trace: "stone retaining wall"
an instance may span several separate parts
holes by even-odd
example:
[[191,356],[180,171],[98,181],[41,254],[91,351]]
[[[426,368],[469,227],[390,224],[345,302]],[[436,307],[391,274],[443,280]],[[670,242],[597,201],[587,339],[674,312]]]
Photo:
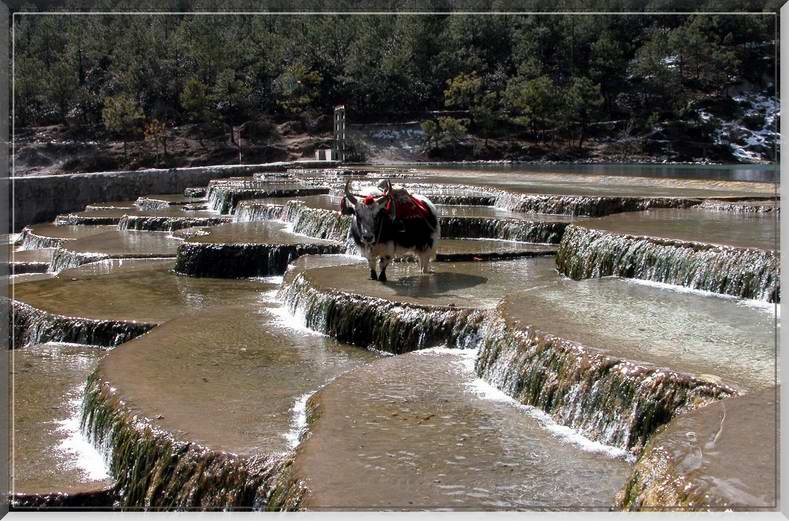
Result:
[[182,193],[187,187],[204,186],[212,179],[240,176],[250,176],[255,173],[265,171],[283,171],[294,166],[312,167],[325,166],[328,162],[285,162],[251,165],[224,165],[163,169],[150,169],[134,171],[122,171],[23,177],[13,178],[13,220],[11,224],[14,232],[20,231],[25,225],[52,221],[58,214],[81,210],[89,203],[129,200],[148,194],[169,194]]

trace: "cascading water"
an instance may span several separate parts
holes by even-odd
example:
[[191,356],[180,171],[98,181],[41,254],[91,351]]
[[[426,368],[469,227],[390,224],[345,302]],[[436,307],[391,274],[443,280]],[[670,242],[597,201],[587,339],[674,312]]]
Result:
[[283,205],[264,203],[259,203],[253,200],[243,201],[236,207],[234,215],[234,222],[254,222],[268,220],[275,220],[280,219],[283,211]]
[[293,232],[311,237],[339,241],[345,241],[349,233],[351,222],[351,217],[342,215],[337,211],[307,207],[302,201],[288,201],[279,219],[291,223]]
[[78,267],[84,264],[101,260],[108,258],[110,256],[104,254],[75,252],[62,247],[58,247],[53,254],[52,261],[47,272],[56,273],[66,269]]
[[598,217],[620,212],[639,211],[654,208],[687,208],[699,205],[701,199],[654,197],[647,198],[639,197],[601,196],[569,195],[530,195],[499,191],[494,206],[516,212],[569,215]]
[[729,213],[748,214],[780,213],[780,206],[774,202],[768,201],[737,201],[715,200],[706,200],[698,207],[703,209]]
[[[434,204],[449,205],[492,206],[513,212],[597,217],[621,212],[646,210],[652,208],[687,208],[699,205],[703,200],[694,198],[666,197],[587,196],[583,195],[526,194],[514,192],[486,186],[471,187],[467,185],[419,183],[403,183],[404,187],[412,193],[427,196]],[[362,186],[362,191],[374,189],[372,183]],[[333,195],[342,195],[342,189],[334,189]]]
[[90,213],[66,214],[58,215],[54,223],[59,226],[68,225],[113,225],[118,224],[122,216],[98,215],[92,215]]
[[225,188],[214,186],[209,186],[207,193],[207,205],[209,210],[223,214],[230,213],[229,201],[227,200],[229,196]]
[[[589,438],[639,454],[656,431],[679,416],[740,392],[714,378],[699,377],[614,355],[538,330],[512,323],[497,309],[477,309],[479,294],[464,282],[491,287],[490,272],[467,276],[454,263],[440,266],[450,290],[441,294],[427,277],[411,277],[399,286],[389,284],[394,296],[375,297],[345,291],[342,283],[323,290],[307,270],[288,274],[278,296],[308,327],[345,342],[396,354],[439,346],[478,349],[475,374],[521,404],[536,407],[550,415],[558,424],[575,429]],[[120,394],[96,371],[87,381],[81,424],[92,441],[106,451],[117,486],[111,495],[120,507],[156,509],[299,509],[304,486],[287,472],[293,454],[242,456],[208,448],[175,430],[163,431],[124,402]],[[612,275],[639,278],[777,303],[780,287],[776,252],[611,234],[558,222],[492,217],[442,217],[441,226],[444,238],[482,238],[562,244],[556,261],[560,271],[575,279]],[[283,220],[294,234],[338,241],[334,244],[287,244],[288,240],[266,244],[249,244],[260,237],[250,233],[223,243],[199,242],[199,234],[180,245],[174,271],[204,277],[257,277],[283,274],[296,256],[356,251],[348,235],[351,219],[332,209],[315,208],[302,201],[288,201],[287,197],[327,193],[325,175],[331,175],[335,185],[351,172],[331,171],[306,180],[263,174],[256,181],[226,180],[212,182],[208,189],[187,189],[187,196],[207,194],[209,208],[223,214],[233,214],[234,223]],[[700,199],[657,197],[642,198],[519,194],[493,188],[422,183],[407,187],[415,193],[423,193],[437,204],[487,205],[518,212],[597,216],[650,208],[684,208],[700,204]],[[56,315],[13,301],[13,348],[55,340],[113,348],[149,331],[158,324],[129,321],[95,320]],[[170,231],[189,226],[212,226],[229,221],[230,217],[186,217],[127,216],[119,220],[120,230]],[[67,250],[63,239],[37,236],[29,229],[21,235],[22,248],[57,247],[50,271],[60,271],[108,256]],[[741,213],[778,211],[777,206],[704,202],[704,208]],[[71,213],[57,220],[63,224],[107,224]],[[165,199],[141,198],[138,207],[157,210],[173,204]],[[447,296],[444,304],[418,304],[424,294]],[[256,202],[255,198],[281,197],[283,204]],[[309,400],[307,418],[319,416]],[[508,269],[500,262],[492,271]],[[531,276],[525,267],[517,275]],[[641,504],[630,498],[631,509]]]
[[[478,187],[471,189],[467,186],[454,184],[408,183],[401,184],[412,194],[418,194],[428,198],[435,204],[446,205],[479,206],[493,206],[496,201],[496,194],[490,190]],[[372,193],[378,190],[374,183],[363,182],[358,189],[363,193]],[[331,191],[333,196],[341,197],[345,194],[343,188],[336,188]]]
[[493,314],[481,333],[480,353],[475,367],[478,375],[521,403],[538,407],[551,415],[558,423],[578,430],[591,439],[636,452],[640,451],[650,434],[677,414],[735,394],[734,389],[661,368],[616,358],[599,351],[530,328],[518,329],[510,327],[504,319]]
[[245,182],[237,183],[210,184],[208,191],[208,209],[221,214],[232,214],[237,206],[241,201],[276,197],[295,197],[325,194],[329,192],[328,188],[320,187],[308,187],[296,185],[277,186],[261,182]]
[[150,216],[126,215],[119,220],[118,225],[118,230],[155,231],[172,231],[185,228],[207,226],[214,226],[228,221],[228,218],[216,217],[172,217]]
[[192,276],[232,278],[282,275],[287,269],[288,264],[302,255],[315,254],[332,254],[341,253],[341,245],[295,244],[215,244],[195,242],[187,242],[179,246],[174,268],[176,272]]
[[446,306],[419,306],[334,290],[322,290],[314,286],[309,271],[287,276],[279,296],[292,313],[302,318],[306,326],[345,342],[398,354],[440,345],[456,348],[480,348],[476,369],[478,375],[520,403],[537,407],[550,414],[559,424],[576,429],[591,439],[638,453],[650,435],[676,415],[737,393],[734,388],[697,377],[644,363],[616,357],[586,346],[528,328],[511,327],[498,310],[468,309]]
[[26,227],[21,232],[19,240],[19,250],[29,250],[49,248],[57,248],[62,245],[65,240],[61,238],[41,236],[34,233],[33,229]]
[[230,453],[213,451],[191,442],[178,440],[168,433],[156,429],[130,410],[114,393],[110,385],[103,382],[95,372],[86,384],[81,423],[83,429],[94,445],[105,448],[121,505],[128,508],[162,509],[243,510],[260,510],[266,508],[269,496],[284,463],[280,457],[240,457]]
[[567,225],[565,222],[545,222],[514,219],[474,218],[468,217],[441,217],[440,222],[442,237],[447,238],[486,238],[537,243],[559,243]]
[[65,342],[107,347],[113,347],[121,344],[152,329],[156,324],[128,321],[96,320],[74,317],[69,317],[51,314],[18,301],[12,301],[12,336],[9,340],[9,344],[14,348],[50,342]]
[[303,274],[299,274],[280,291],[280,297],[291,313],[304,317],[306,326],[331,336],[343,342],[365,347],[374,346],[380,350],[396,354],[445,344],[459,347],[473,347],[476,327],[483,316],[475,310],[442,306],[413,306],[395,303],[384,300],[339,292],[323,292],[313,288]]
[[[267,203],[243,202],[236,208],[235,222],[250,222],[277,219],[291,224],[293,232],[311,237],[339,241],[347,241],[352,220],[351,216],[342,216],[339,211],[311,207],[302,201],[290,200],[282,207]],[[537,243],[559,243],[567,222],[549,222],[514,219],[457,217],[440,217],[442,238],[486,238]],[[355,247],[347,251],[355,251]]]
[[566,230],[557,255],[557,266],[560,272],[576,280],[591,277],[616,276],[641,279],[670,284],[735,296],[742,298],[778,302],[780,290],[779,260],[775,252],[751,248],[738,248],[675,240],[617,234],[578,226],[569,226]]

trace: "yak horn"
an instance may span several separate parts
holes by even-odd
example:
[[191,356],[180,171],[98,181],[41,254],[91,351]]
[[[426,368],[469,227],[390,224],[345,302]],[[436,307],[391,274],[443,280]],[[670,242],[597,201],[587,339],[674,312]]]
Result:
[[357,203],[357,199],[351,192],[350,188],[351,182],[350,178],[346,183],[345,188],[345,197],[349,200],[351,204],[356,205]]

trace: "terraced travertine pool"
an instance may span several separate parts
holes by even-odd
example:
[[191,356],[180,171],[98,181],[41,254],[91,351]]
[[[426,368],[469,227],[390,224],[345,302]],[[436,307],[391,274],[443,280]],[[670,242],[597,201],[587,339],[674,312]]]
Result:
[[779,219],[777,213],[737,213],[726,211],[716,211],[703,208],[691,208],[687,209],[662,209],[648,210],[634,214],[628,213],[610,215],[593,221],[581,221],[596,229],[636,236],[643,236],[744,248],[754,248],[766,250],[773,250],[777,248],[777,235],[779,231]]
[[[754,451],[768,441],[775,421],[775,325],[780,282],[776,248],[778,203],[761,184],[517,173],[507,176],[453,171],[301,170],[222,180],[178,194],[150,194],[135,201],[101,202],[26,229],[10,244],[14,424],[12,491],[15,508],[374,510],[768,509],[774,502],[774,459]],[[432,273],[423,274],[405,257],[391,265],[387,283],[369,280],[367,265],[347,238],[351,218],[339,214],[340,191],[349,177],[360,191],[388,175],[438,203],[442,235]],[[702,443],[704,456],[688,466]]]

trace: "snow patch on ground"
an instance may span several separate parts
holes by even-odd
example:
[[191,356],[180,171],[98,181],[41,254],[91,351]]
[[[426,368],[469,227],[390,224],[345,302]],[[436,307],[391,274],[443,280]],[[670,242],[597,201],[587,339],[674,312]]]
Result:
[[354,128],[349,135],[365,152],[369,159],[389,161],[412,161],[417,160],[424,149],[425,143],[425,133],[418,124],[414,122],[408,123],[383,125],[377,128],[371,126],[360,128]]
[[780,135],[778,131],[778,121],[780,117],[780,102],[774,97],[755,94],[733,96],[733,100],[746,106],[744,111],[743,118],[764,117],[762,128],[756,130],[752,130],[743,125],[741,120],[728,121],[720,120],[708,112],[700,109],[698,111],[699,118],[705,122],[717,122],[719,127],[714,134],[714,143],[729,146],[734,156],[742,162],[751,163],[767,162],[769,158],[762,148],[769,149],[780,143]]

